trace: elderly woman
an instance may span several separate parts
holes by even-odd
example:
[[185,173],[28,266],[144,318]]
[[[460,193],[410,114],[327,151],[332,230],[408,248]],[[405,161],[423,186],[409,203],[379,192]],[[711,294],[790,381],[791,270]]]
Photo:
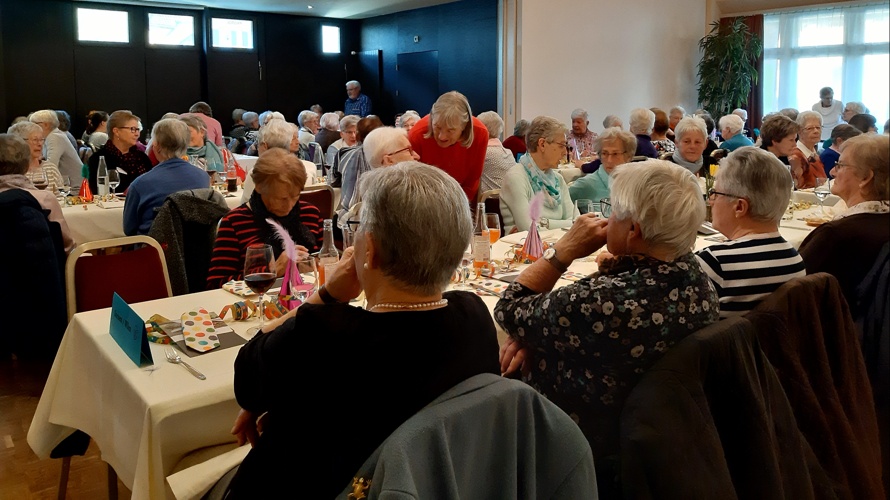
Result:
[[[718,319],[717,297],[691,250],[697,229],[705,216],[705,205],[696,178],[687,170],[664,161],[650,160],[620,166],[612,173],[611,210],[608,220],[589,214],[581,215],[569,231],[509,285],[495,308],[495,319],[509,335],[501,350],[501,370],[507,374],[519,368],[530,354],[536,361],[525,363],[526,381],[569,414],[577,422],[590,443],[599,472],[615,465],[608,460],[599,460],[618,453],[619,417],[623,402],[640,377],[676,342]],[[595,274],[554,290],[554,285],[574,259],[589,255],[606,244],[613,257],[604,261]]]
[[[263,331],[242,347],[235,362],[235,396],[243,409],[233,429],[241,442],[248,440],[255,444],[239,468],[230,486],[235,498],[270,498],[292,489],[292,463],[296,446],[313,458],[314,490],[321,496],[335,497],[346,487],[367,457],[402,423],[449,388],[470,377],[483,373],[498,374],[496,331],[485,303],[473,293],[445,290],[470,240],[472,223],[465,195],[458,184],[441,170],[429,166],[401,164],[393,167],[376,169],[367,174],[355,247],[346,249],[337,269],[306,303],[283,318],[266,324]],[[387,410],[368,412],[362,419],[361,432],[343,432],[355,424],[353,412],[334,410],[313,421],[312,432],[317,439],[306,441],[304,428],[294,425],[291,392],[301,390],[305,402],[354,399],[361,386],[368,389],[360,396]],[[307,385],[304,374],[294,368],[294,353],[318,354],[330,350],[332,337],[337,342],[337,368]],[[364,309],[347,303],[364,290],[368,304]],[[265,413],[262,436],[257,434],[256,418]],[[409,225],[391,213],[412,215]]]
[[630,132],[636,136],[638,141],[638,145],[635,152],[635,156],[645,156],[651,158],[657,157],[657,153],[652,141],[651,134],[656,118],[655,113],[648,109],[642,108],[636,108],[631,111],[629,123]]
[[[89,158],[89,184],[94,193],[98,193],[97,178],[98,166],[100,157],[104,157],[108,169],[116,169],[120,175],[120,183],[116,192],[124,192],[137,177],[151,170],[152,164],[147,155],[136,147],[140,135],[139,119],[128,110],[119,110],[112,113],[109,117],[107,127],[109,131],[109,140]],[[80,174],[76,177],[72,177],[72,183],[75,178],[80,178]]]
[[704,152],[708,145],[708,138],[707,125],[701,117],[687,117],[680,120],[674,128],[676,149],[671,155],[664,158],[687,169],[694,174],[699,174],[703,166],[708,167],[714,160],[709,155],[705,157]]
[[505,139],[503,143],[504,147],[510,149],[514,156],[518,161],[519,156],[527,152],[527,148],[525,140],[525,136],[530,125],[530,121],[523,119],[519,119],[514,126],[513,135]]
[[276,260],[275,266],[278,276],[282,276],[286,267],[287,257],[283,252],[283,245],[266,219],[273,219],[286,229],[297,246],[299,254],[304,255],[318,250],[323,228],[320,212],[314,205],[298,200],[306,179],[305,170],[296,156],[281,148],[273,148],[261,154],[250,173],[255,187],[248,202],[232,210],[221,219],[212,255],[207,282],[208,289],[218,288],[230,280],[243,279],[244,260],[247,247],[256,243],[271,244]]
[[404,129],[408,132],[412,129],[421,118],[419,114],[413,110],[408,110],[401,115],[397,124],[400,127]]
[[107,122],[110,116],[105,111],[91,111],[87,116],[87,125],[82,138],[84,144],[95,150],[104,145],[108,141],[107,126]]
[[[18,134],[12,133],[8,134],[0,134],[0,193],[14,188],[24,190],[33,196],[44,210],[48,212],[47,217],[49,221],[59,223],[65,252],[69,253],[75,248],[75,243],[72,237],[58,201],[53,193],[45,190],[37,189],[25,174],[29,171],[29,166],[33,160],[33,145],[20,138]],[[8,240],[3,242],[9,244]]]
[[831,172],[834,178],[831,184],[831,192],[844,200],[848,209],[829,222],[818,227],[810,233],[801,245],[799,250],[809,273],[828,272],[837,278],[856,318],[857,312],[857,288],[873,265],[881,249],[890,239],[890,184],[888,180],[888,166],[890,162],[890,137],[864,134],[846,140],[841,147],[840,158]]
[[764,120],[761,126],[761,148],[773,153],[783,164],[789,165],[788,156],[793,153],[796,143],[796,139],[799,129],[799,125],[787,116],[780,114],[770,116]]
[[581,108],[577,108],[571,112],[571,127],[567,136],[567,140],[571,148],[573,148],[572,154],[573,162],[577,168],[580,168],[584,160],[588,160],[593,154],[593,143],[598,134],[589,129],[589,115],[587,111]]
[[729,114],[720,118],[719,123],[719,129],[724,140],[719,146],[731,152],[741,147],[750,146],[754,146],[753,142],[743,134],[744,122],[741,117],[735,114]]
[[371,169],[367,159],[364,154],[364,150],[361,146],[366,137],[374,130],[383,126],[382,121],[375,115],[369,115],[359,120],[356,126],[356,146],[343,148],[338,153],[332,166],[331,173],[334,180],[334,187],[341,187],[341,207],[345,208],[345,204],[352,199],[358,178],[364,173]]
[[818,153],[818,147],[822,133],[822,115],[815,111],[804,111],[798,114],[797,122],[799,129],[799,138],[794,149],[788,158],[795,184],[798,189],[805,189],[815,187],[817,177],[825,177],[825,170]]
[[649,109],[656,115],[651,134],[652,144],[658,155],[673,153],[676,149],[675,143],[667,137],[667,133],[670,129],[668,116],[664,111],[658,108]]
[[594,148],[601,161],[601,167],[593,173],[577,179],[569,188],[570,196],[573,201],[580,199],[589,199],[598,204],[602,199],[610,198],[610,189],[612,182],[611,176],[616,167],[622,164],[631,162],[638,146],[638,139],[633,133],[614,127],[605,129],[594,142]]
[[506,172],[516,164],[515,157],[512,153],[504,147],[499,138],[503,131],[504,123],[498,113],[493,111],[487,111],[479,114],[477,118],[483,123],[488,131],[489,139],[481,178],[480,193],[491,190],[500,189]]
[[409,133],[409,139],[414,149],[420,156],[421,161],[440,168],[457,180],[466,194],[468,203],[475,204],[478,194],[489,136],[484,124],[473,116],[469,103],[464,95],[454,90],[441,95],[433,105],[430,114],[419,120]]
[[500,204],[505,234],[516,231],[527,231],[531,225],[529,208],[532,198],[539,193],[543,193],[544,200],[541,215],[547,221],[539,221],[551,228],[572,226],[574,208],[569,191],[564,178],[557,171],[558,161],[565,156],[567,127],[554,118],[546,116],[538,116],[531,122],[527,135],[528,153],[520,158],[520,162],[512,167],[504,177],[500,197]]
[[43,157],[42,151],[44,143],[43,131],[41,127],[29,121],[24,121],[16,124],[8,129],[8,133],[16,135],[28,143],[31,155],[28,171],[24,174],[36,187],[39,183],[43,186],[39,189],[45,189],[52,193],[56,193],[62,182],[61,174],[56,166],[47,161],[42,161]]
[[319,115],[312,111],[304,110],[298,115],[299,131],[299,140],[302,145],[307,146],[311,142],[316,142],[315,134],[318,132],[319,126]]
[[842,121],[849,123],[853,116],[860,114],[864,114],[869,112],[868,108],[861,102],[851,101],[846,103],[843,110],[842,117]]
[[226,162],[222,152],[215,144],[207,139],[206,133],[207,129],[204,123],[201,119],[194,115],[182,115],[179,119],[183,121],[188,127],[190,134],[190,139],[188,143],[187,154],[189,163],[207,172],[212,175],[215,172],[226,172]]
[[339,138],[330,144],[325,151],[325,165],[332,166],[339,151],[344,148],[356,146],[357,142],[357,125],[361,118],[355,115],[348,115],[339,120]]
[[40,126],[43,131],[44,139],[43,154],[47,161],[57,166],[62,175],[69,176],[73,180],[82,178],[81,170],[82,164],[77,151],[72,145],[65,132],[58,129],[59,123],[56,111],[49,109],[34,112],[28,117],[29,121]]
[[[259,155],[261,156],[274,148],[278,148],[290,152],[293,143],[296,130],[293,124],[289,123],[282,119],[271,119],[259,131],[256,142]],[[254,190],[254,182],[252,176],[247,176],[243,184],[243,191],[241,201],[242,204],[249,202]]]
[[191,139],[191,128],[181,119],[162,119],[154,125],[152,132],[152,148],[159,161],[151,170],[133,181],[128,189],[123,214],[123,228],[126,235],[148,234],[156,213],[156,209],[161,207],[168,196],[173,193],[186,190],[206,188],[210,185],[207,175],[183,159]]
[[722,162],[713,187],[707,194],[712,211],[713,226],[728,238],[727,242],[710,246],[696,253],[700,264],[711,280],[719,297],[721,318],[742,314],[754,308],[764,298],[789,280],[806,274],[805,267],[799,253],[779,233],[779,223],[788,205],[791,188],[791,178],[787,169],[774,155],[755,147],[742,147],[732,153]]
[[320,119],[320,127],[318,132],[315,136],[316,141],[320,146],[322,151],[327,151],[329,146],[340,138],[339,127],[340,119],[336,113],[324,113]]

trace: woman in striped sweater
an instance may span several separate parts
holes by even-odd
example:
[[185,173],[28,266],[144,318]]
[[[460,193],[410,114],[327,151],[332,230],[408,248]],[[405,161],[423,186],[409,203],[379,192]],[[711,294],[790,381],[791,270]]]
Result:
[[282,149],[272,148],[259,157],[250,174],[256,187],[248,202],[234,209],[222,218],[213,250],[207,282],[207,289],[219,288],[228,281],[242,278],[246,248],[253,243],[266,243],[271,245],[276,259],[276,269],[279,276],[283,275],[287,259],[283,252],[282,244],[274,235],[274,230],[265,220],[271,218],[280,223],[289,233],[297,246],[298,254],[307,254],[318,250],[323,231],[321,215],[317,207],[299,200],[299,196],[306,179],[305,170],[295,156]]

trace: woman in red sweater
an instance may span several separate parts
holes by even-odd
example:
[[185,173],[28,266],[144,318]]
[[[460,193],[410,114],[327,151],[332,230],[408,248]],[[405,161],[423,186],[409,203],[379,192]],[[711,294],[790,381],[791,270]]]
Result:
[[416,123],[408,133],[413,150],[419,154],[421,162],[438,167],[447,173],[458,182],[465,193],[471,206],[475,206],[486,153],[488,138],[488,132],[484,124],[473,116],[469,103],[464,95],[455,90],[442,95],[434,104],[429,114]]

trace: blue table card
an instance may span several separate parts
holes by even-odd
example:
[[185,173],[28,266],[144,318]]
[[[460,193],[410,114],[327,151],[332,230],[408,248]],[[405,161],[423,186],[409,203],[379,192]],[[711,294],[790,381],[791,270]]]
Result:
[[153,365],[153,361],[147,339],[144,321],[118,294],[114,293],[111,311],[110,332],[111,336],[119,345],[128,357],[138,366]]

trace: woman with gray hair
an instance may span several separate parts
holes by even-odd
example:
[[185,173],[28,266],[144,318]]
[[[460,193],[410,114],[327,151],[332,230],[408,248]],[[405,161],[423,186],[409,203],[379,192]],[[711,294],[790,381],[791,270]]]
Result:
[[[523,366],[524,380],[573,417],[591,444],[599,479],[617,467],[619,416],[625,399],[642,375],[678,341],[718,319],[717,296],[691,250],[706,210],[698,183],[689,171],[667,162],[652,159],[623,165],[615,169],[610,202],[603,207],[608,220],[589,214],[581,215],[567,233],[510,284],[495,308],[495,319],[509,335],[500,351],[501,371],[508,374]],[[564,287],[552,289],[573,260],[589,255],[605,245],[613,256],[602,263],[596,273]]]
[[310,142],[316,142],[315,134],[318,132],[319,126],[319,115],[312,111],[304,110],[298,115],[299,131],[299,143],[307,147]]
[[825,170],[818,153],[818,148],[822,134],[822,115],[815,111],[808,110],[800,112],[796,121],[799,127],[798,138],[796,146],[788,157],[792,175],[797,189],[806,189],[815,187],[817,177],[825,177]]
[[[58,188],[62,183],[62,177],[57,167],[48,161],[43,161],[42,149],[44,142],[43,129],[36,124],[25,120],[10,127],[8,133],[16,135],[28,143],[31,155],[28,171],[24,175],[40,189],[46,189],[51,193],[56,193]],[[78,182],[79,178],[69,179],[69,182]]]
[[761,149],[752,146],[739,148],[724,159],[716,176],[713,188],[707,193],[712,212],[713,227],[727,237],[727,242],[714,245],[697,252],[697,258],[713,284],[720,299],[720,319],[744,313],[754,308],[764,298],[789,280],[806,274],[804,263],[797,251],[779,234],[779,223],[788,206],[792,184],[789,172],[775,156]]
[[708,144],[708,136],[707,127],[704,120],[698,117],[687,117],[680,120],[674,128],[676,149],[672,154],[664,158],[685,168],[694,174],[698,174],[703,166],[707,167],[717,161],[712,158],[703,154]]
[[637,137],[638,145],[635,151],[635,156],[643,156],[651,158],[656,158],[658,154],[653,144],[651,135],[656,117],[654,112],[648,109],[642,108],[636,108],[631,111],[629,123],[630,132]]
[[421,119],[420,114],[413,110],[408,110],[400,116],[398,126],[404,129],[409,132],[417,122]]
[[541,215],[544,220],[539,221],[549,228],[568,227],[572,225],[574,209],[568,187],[563,177],[556,171],[559,161],[566,155],[566,126],[554,118],[546,116],[538,116],[532,121],[527,134],[528,153],[520,158],[520,162],[512,167],[504,177],[501,189],[500,204],[505,234],[517,231],[528,231],[531,225],[529,209],[532,198],[539,193],[543,193],[544,200]]
[[754,146],[754,143],[742,133],[744,128],[744,122],[741,117],[735,114],[731,114],[723,116],[719,120],[719,128],[724,141],[720,144],[720,148],[731,152],[741,147],[750,146]]
[[[346,249],[334,272],[328,275],[325,284],[300,307],[270,323],[241,349],[235,362],[235,396],[242,409],[233,428],[240,442],[255,443],[230,483],[233,494],[249,497],[273,497],[291,488],[294,445],[299,443],[325,473],[314,479],[320,495],[336,496],[349,484],[362,464],[395,429],[446,390],[468,378],[481,373],[499,374],[497,362],[497,334],[487,306],[476,294],[463,291],[445,291],[470,241],[472,222],[466,196],[456,181],[439,169],[416,162],[406,162],[392,167],[372,169],[363,185],[361,217],[353,246]],[[384,411],[364,420],[360,433],[342,432],[355,422],[353,413],[336,410],[315,421],[312,432],[319,438],[306,442],[304,429],[292,423],[292,392],[297,388],[307,388],[307,401],[352,398],[358,386],[369,388],[367,395]],[[331,350],[331,335],[336,336],[338,369],[307,386],[304,373],[293,369],[294,352],[314,356]],[[364,308],[348,304],[364,290],[368,305]],[[263,414],[263,434],[257,432],[257,418]]]
[[339,138],[329,145],[325,152],[325,164],[329,166],[333,166],[335,159],[341,149],[356,146],[357,142],[357,125],[361,118],[355,115],[348,115],[339,120]]
[[221,150],[212,142],[207,137],[207,129],[204,121],[192,114],[181,115],[179,119],[185,123],[189,128],[190,136],[186,154],[190,163],[211,175],[215,172],[226,172],[226,161]]
[[[168,196],[173,193],[185,190],[207,188],[211,185],[207,174],[183,159],[188,149],[192,127],[186,124],[183,118],[176,119],[162,119],[155,124],[152,130],[152,149],[160,162],[149,171],[134,180],[128,189],[123,212],[123,227],[125,235],[147,234],[155,217],[157,208],[161,207]],[[203,123],[199,118],[191,116],[193,120]]]
[[336,113],[324,113],[320,119],[320,127],[318,132],[315,136],[316,141],[320,146],[322,151],[326,151],[331,144],[340,138],[339,129],[339,125],[340,119]]
[[457,180],[462,187],[470,204],[475,204],[481,180],[488,140],[488,132],[484,124],[472,115],[471,107],[465,96],[458,92],[452,91],[441,95],[433,105],[429,114],[418,122],[409,133],[409,139],[414,149],[420,156],[421,161],[440,168]]
[[487,111],[479,114],[477,118],[483,123],[488,131],[488,141],[485,159],[481,179],[480,194],[490,190],[500,189],[506,172],[516,164],[515,158],[512,153],[504,147],[500,140],[500,136],[503,131],[504,123],[496,111]]
[[527,152],[527,148],[525,140],[525,136],[530,125],[529,120],[521,119],[515,123],[513,133],[514,134],[504,140],[503,146],[511,151],[516,159],[518,160],[519,156]]
[[82,164],[77,151],[72,145],[65,132],[58,129],[59,121],[56,112],[50,109],[45,109],[33,113],[28,117],[29,121],[40,126],[44,136],[43,154],[47,161],[57,166],[61,174],[69,176],[72,182],[82,178],[81,168]]
[[604,130],[594,141],[594,148],[601,161],[601,166],[595,172],[577,179],[569,188],[570,195],[572,200],[587,199],[597,203],[610,197],[610,190],[612,183],[611,175],[618,166],[632,161],[638,144],[637,137],[631,132],[622,130],[616,127],[612,127]]

